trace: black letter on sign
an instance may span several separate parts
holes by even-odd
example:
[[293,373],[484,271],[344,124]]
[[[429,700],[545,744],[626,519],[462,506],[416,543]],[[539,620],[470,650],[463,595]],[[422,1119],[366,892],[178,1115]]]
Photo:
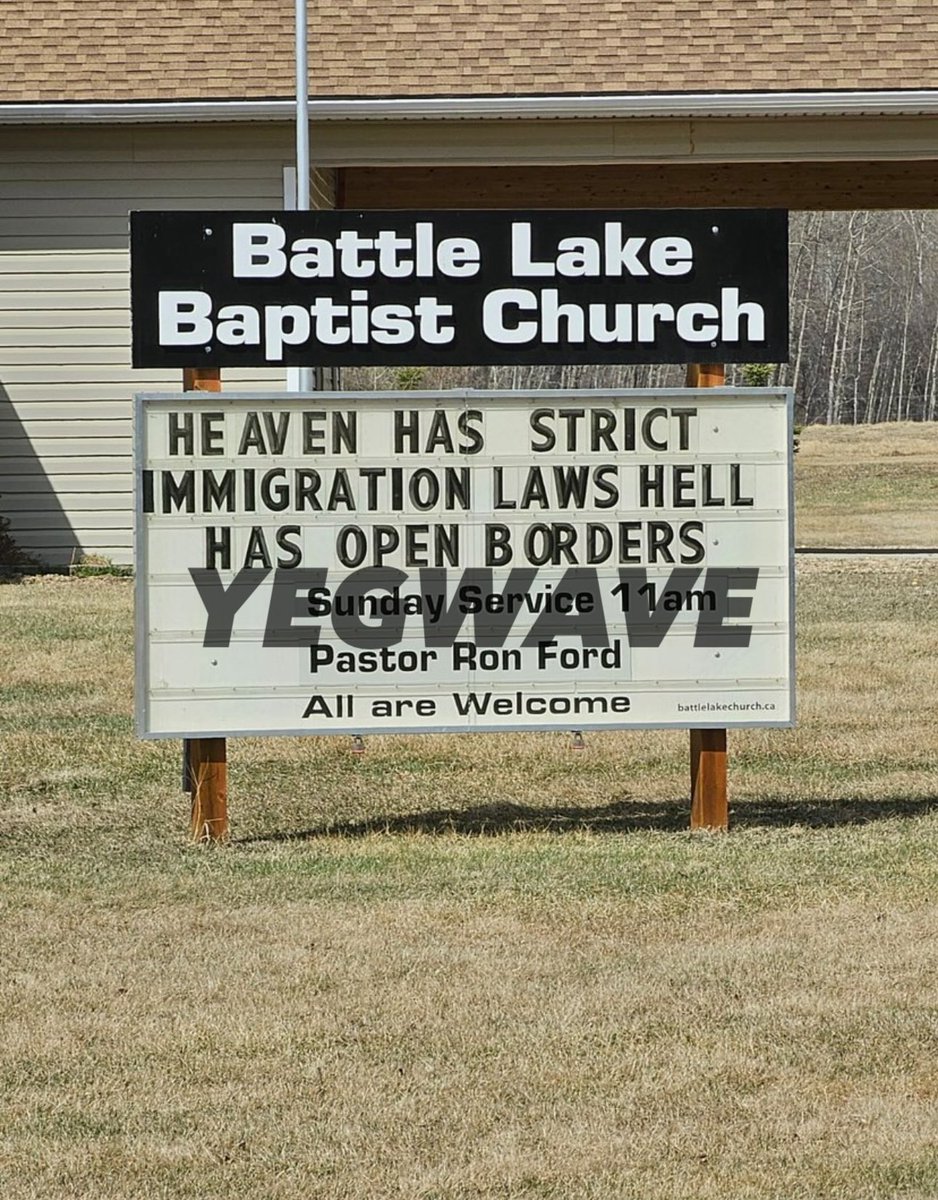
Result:
[[[358,648],[387,647],[399,643],[402,638],[406,615],[401,609],[398,590],[409,579],[405,572],[393,568],[379,567],[366,567],[350,574],[336,591],[332,624],[336,635],[345,643]],[[374,591],[387,592],[391,600],[386,613],[381,613],[380,625],[364,622],[359,612],[359,600]],[[353,610],[347,614],[337,610],[347,608]]]
[[204,647],[229,647],[234,616],[267,575],[269,571],[242,568],[227,589],[221,584],[218,569],[190,569],[190,574],[207,612],[207,620],[203,643]]
[[568,570],[554,590],[554,594],[565,592],[575,595],[579,593],[589,593],[598,609],[598,615],[589,617],[573,609],[566,614],[544,611],[538,616],[524,642],[524,647],[535,646],[542,641],[554,640],[566,636],[579,637],[583,646],[608,646],[609,639],[604,617],[601,594],[596,571],[592,568],[579,567]]
[[759,575],[759,568],[715,568],[707,571],[705,578],[705,590],[715,593],[716,602],[712,611],[702,609],[699,615],[694,646],[714,647],[749,646],[752,632],[752,625],[727,626],[723,623],[725,619],[733,617],[750,617],[753,596],[729,596],[730,591],[755,591]]
[[282,646],[304,646],[317,644],[320,633],[320,623],[300,625],[293,624],[294,617],[309,617],[308,594],[309,589],[323,587],[328,572],[323,568],[311,568],[301,569],[285,568],[275,571],[271,594],[270,605],[263,643],[263,647]]

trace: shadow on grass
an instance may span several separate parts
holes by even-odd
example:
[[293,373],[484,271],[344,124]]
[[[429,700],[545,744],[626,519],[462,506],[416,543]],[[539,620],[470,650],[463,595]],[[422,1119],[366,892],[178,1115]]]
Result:
[[[233,839],[238,843],[283,842],[322,838],[354,838],[383,833],[394,835],[456,835],[481,837],[526,831],[561,833],[580,832],[617,834],[646,831],[683,832],[689,828],[689,800],[645,801],[627,799],[598,807],[535,807],[511,804],[494,804],[465,809],[445,809],[324,825],[301,830],[274,832]],[[731,807],[731,829],[774,828],[801,826],[817,829],[866,824],[882,820],[919,817],[938,809],[938,794],[876,801],[867,798],[845,797],[822,801],[782,798],[747,801]]]

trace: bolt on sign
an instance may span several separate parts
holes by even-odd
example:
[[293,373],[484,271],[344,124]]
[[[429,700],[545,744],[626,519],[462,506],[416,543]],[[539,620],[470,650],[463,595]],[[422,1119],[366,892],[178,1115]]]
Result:
[[131,218],[131,282],[134,367],[352,366],[357,365],[594,364],[785,361],[788,357],[787,214],[781,210],[696,210],[476,212],[135,212]]
[[731,726],[787,726],[793,722],[791,392],[759,389],[623,391],[141,395],[136,408],[138,730],[144,737]]

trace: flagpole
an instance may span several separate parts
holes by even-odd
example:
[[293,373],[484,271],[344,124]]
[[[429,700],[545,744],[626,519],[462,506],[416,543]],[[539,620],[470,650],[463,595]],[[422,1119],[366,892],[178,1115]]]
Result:
[[[308,54],[308,27],[307,0],[295,0],[295,53],[296,75],[296,209],[302,212],[310,210],[309,97]],[[311,391],[313,386],[312,367],[299,368],[299,391]]]

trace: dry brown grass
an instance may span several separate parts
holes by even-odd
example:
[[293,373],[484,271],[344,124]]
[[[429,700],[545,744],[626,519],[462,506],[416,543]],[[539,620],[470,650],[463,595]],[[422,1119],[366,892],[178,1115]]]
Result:
[[[85,911],[49,902],[16,923],[23,931],[4,980],[4,1195],[12,1197],[419,1197],[851,1197],[935,1196],[938,1133],[933,908],[827,895],[756,913],[711,885],[689,906],[608,896],[526,904],[513,897],[404,898],[357,903],[347,897],[246,903],[215,887],[215,897],[188,905]],[[53,927],[62,948],[49,950]]]
[[916,560],[799,562],[800,727],[793,731],[741,731],[731,736],[734,831],[728,838],[686,834],[686,736],[673,733],[589,736],[585,753],[572,753],[565,736],[374,738],[359,758],[342,738],[232,742],[233,845],[216,852],[187,848],[176,744],[139,743],[130,735],[130,584],[120,579],[44,580],[0,589],[0,962],[0,1200],[893,1200],[933,1200],[938,1188],[938,562]]
[[811,426],[803,431],[796,461],[797,539],[799,545],[860,546],[938,546],[938,423],[908,423],[861,426]]

